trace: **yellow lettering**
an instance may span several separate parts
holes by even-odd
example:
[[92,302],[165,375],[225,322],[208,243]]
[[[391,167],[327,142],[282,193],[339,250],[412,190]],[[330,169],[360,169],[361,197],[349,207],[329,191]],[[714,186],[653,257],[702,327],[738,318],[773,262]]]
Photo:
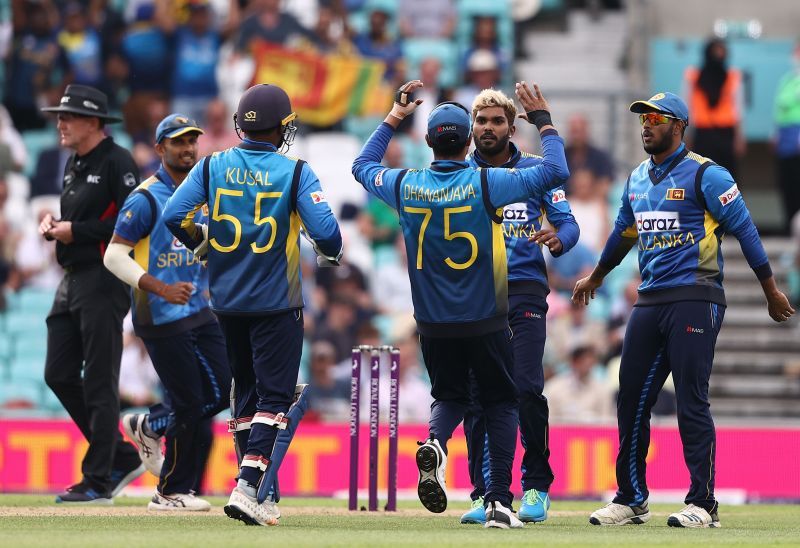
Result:
[[689,239],[690,241],[691,239],[691,244],[694,245],[695,245],[695,240],[693,235],[690,231],[688,234],[687,232],[687,243]]
[[587,463],[588,459],[587,442],[582,439],[573,439],[568,442],[567,453],[567,483],[566,490],[568,495],[581,495],[586,492],[587,484]]
[[263,186],[264,182],[263,184],[262,176],[260,171],[257,171],[256,170],[254,179],[257,184]]
[[321,467],[318,460],[321,455],[335,455],[342,450],[336,437],[332,436],[316,436],[312,438],[298,437],[293,439],[288,454],[297,458],[297,490],[302,493],[314,493],[318,488],[318,478],[317,474]]
[[247,184],[251,186],[255,185],[256,182],[253,176],[253,172],[249,170],[246,170],[246,178]]
[[461,196],[460,189],[457,187],[453,189],[453,190],[451,198],[451,201],[460,200],[461,200]]
[[230,167],[226,169],[226,180],[225,178],[226,183],[232,183],[234,182],[233,177],[233,172],[238,168],[232,168]]
[[164,254],[159,254],[157,260],[157,267],[160,268],[165,268],[167,264],[166,263],[166,259]]
[[474,188],[472,184],[470,184],[467,191],[466,198],[475,198],[476,196],[476,194]]
[[42,432],[38,433],[28,432],[11,432],[8,438],[9,448],[27,453],[28,475],[28,486],[34,490],[44,490],[50,487],[48,479],[48,473],[51,467],[49,462],[52,451],[65,451],[71,446],[69,436],[66,432]]
[[[237,168],[236,177],[236,182],[241,185],[246,184],[246,173],[243,174],[241,169]],[[240,180],[240,176],[241,174],[241,178]]]

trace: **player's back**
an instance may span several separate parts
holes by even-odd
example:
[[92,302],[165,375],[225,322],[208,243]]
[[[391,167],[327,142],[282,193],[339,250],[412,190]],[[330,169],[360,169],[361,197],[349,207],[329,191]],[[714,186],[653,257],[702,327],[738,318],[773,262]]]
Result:
[[208,196],[209,215],[208,252],[209,282],[213,308],[217,311],[231,313],[247,313],[268,312],[303,307],[299,261],[299,243],[300,219],[296,209],[296,199],[301,167],[296,159],[274,152],[235,147],[214,155],[209,159]]
[[457,337],[482,334],[503,329],[507,324],[507,277],[505,248],[502,225],[491,220],[498,212],[491,209],[481,182],[480,170],[468,167],[462,162],[437,162],[433,168],[409,171],[398,186],[398,209],[407,250],[408,267],[418,328],[423,335]]

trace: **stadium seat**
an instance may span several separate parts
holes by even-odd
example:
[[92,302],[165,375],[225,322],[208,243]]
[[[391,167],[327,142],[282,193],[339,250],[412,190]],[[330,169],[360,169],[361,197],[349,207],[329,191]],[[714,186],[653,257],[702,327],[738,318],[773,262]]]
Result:
[[391,36],[398,36],[397,13],[398,0],[368,0],[360,10],[352,12],[348,15],[348,23],[352,30],[357,34],[363,33],[368,30],[370,13],[377,9],[385,11],[390,14],[390,19],[388,23],[388,31]]
[[0,383],[0,409],[2,409],[2,414],[6,415],[8,410],[17,408],[24,409],[28,406],[40,406],[43,398],[46,387],[43,382],[29,381],[23,381],[19,382],[4,382]]
[[415,79],[419,77],[419,67],[422,60],[431,57],[437,58],[441,64],[440,85],[446,88],[455,87],[460,83],[461,77],[459,69],[460,65],[458,58],[458,49],[453,43],[446,40],[415,38],[406,40],[403,44],[403,52],[408,67],[407,74],[409,79]]
[[28,161],[23,172],[29,179],[33,174],[35,170],[38,158],[42,150],[54,146],[58,144],[56,131],[52,128],[47,128],[40,130],[29,130],[22,133],[22,138],[28,154]]

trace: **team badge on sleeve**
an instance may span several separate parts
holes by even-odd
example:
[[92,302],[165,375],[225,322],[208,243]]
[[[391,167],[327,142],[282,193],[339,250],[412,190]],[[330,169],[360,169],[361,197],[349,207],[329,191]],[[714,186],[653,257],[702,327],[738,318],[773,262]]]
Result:
[[132,172],[128,172],[123,175],[123,183],[128,187],[133,187],[136,185],[137,181],[135,176]]
[[318,204],[323,202],[327,202],[327,200],[324,195],[323,192],[320,191],[310,192],[310,196],[314,204]]
[[384,173],[388,170],[384,169],[379,172],[376,176],[374,186],[378,187],[383,185],[383,177]]
[[671,188],[667,190],[666,200],[681,201],[685,199],[685,190],[680,188]]
[[553,192],[551,201],[553,204],[565,201],[566,199],[565,192],[562,188]]
[[723,207],[726,206],[738,198],[740,194],[737,184],[734,184],[727,190],[722,194],[718,196],[718,200],[719,199]]

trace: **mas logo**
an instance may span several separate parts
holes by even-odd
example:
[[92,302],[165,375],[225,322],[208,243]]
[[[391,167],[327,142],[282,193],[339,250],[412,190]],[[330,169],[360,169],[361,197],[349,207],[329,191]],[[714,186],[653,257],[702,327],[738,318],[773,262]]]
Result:
[[667,190],[666,200],[679,200],[681,201],[685,199],[685,190],[680,188],[671,188]]
[[718,196],[718,200],[719,199],[723,207],[726,206],[738,198],[740,194],[737,184],[735,184],[732,186],[722,194]]
[[636,213],[636,225],[638,233],[646,233],[670,231],[675,231],[680,230],[679,214],[675,212],[646,211]]
[[555,204],[556,203],[562,202],[566,200],[565,192],[562,188],[553,192],[551,201]]

